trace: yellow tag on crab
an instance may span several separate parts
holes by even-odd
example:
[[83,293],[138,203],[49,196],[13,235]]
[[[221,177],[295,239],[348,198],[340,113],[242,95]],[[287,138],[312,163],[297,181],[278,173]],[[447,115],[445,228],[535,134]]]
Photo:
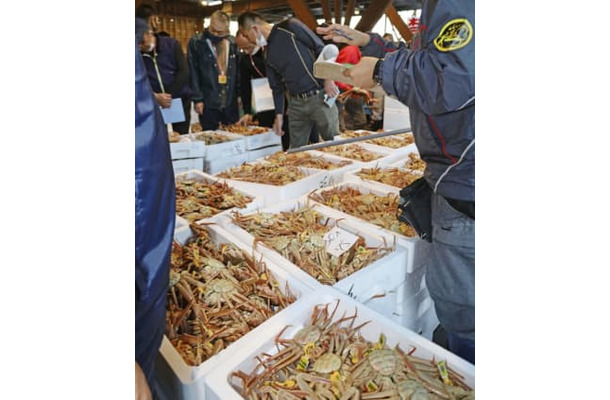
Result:
[[296,381],[288,379],[289,380],[287,380],[283,382],[275,382],[276,385],[282,387],[287,388],[291,388],[295,386],[296,385]]
[[266,274],[264,273],[262,273],[260,277],[260,279],[265,280],[267,280],[268,279]]
[[373,381],[369,381],[366,386],[369,392],[373,392],[378,390],[378,387]]
[[303,356],[302,356],[297,365],[297,370],[303,371],[306,370],[309,364],[309,356],[305,355]]
[[382,349],[385,344],[386,340],[386,339],[383,333],[380,333],[379,339],[378,341],[374,346],[375,349]]
[[444,383],[450,386],[453,386],[453,382],[451,381],[449,377],[448,372],[445,361],[441,360],[437,364],[438,369],[441,377]]
[[343,380],[343,379],[339,371],[333,371],[335,372],[331,373],[329,377],[330,379],[333,383],[337,383]]

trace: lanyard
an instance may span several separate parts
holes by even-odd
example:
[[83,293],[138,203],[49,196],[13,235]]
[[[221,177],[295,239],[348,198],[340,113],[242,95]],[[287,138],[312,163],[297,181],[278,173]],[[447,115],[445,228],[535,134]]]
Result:
[[253,60],[253,56],[251,55],[249,55],[250,60],[252,65],[256,71],[259,75],[261,77],[266,77],[262,73],[256,66]]
[[164,87],[160,73],[156,59],[156,52],[155,54],[154,52],[152,57],[148,54],[143,54],[143,56],[148,57],[149,57],[152,59],[156,72],[157,76],[161,89],[162,92],[165,93]]
[[226,59],[225,70],[221,70],[217,52],[215,47],[208,38],[206,40],[211,50],[212,51],[217,62],[218,68],[221,75],[225,75],[226,73],[226,69],[228,68],[229,58],[229,53],[228,42],[226,39],[222,39],[225,44]]

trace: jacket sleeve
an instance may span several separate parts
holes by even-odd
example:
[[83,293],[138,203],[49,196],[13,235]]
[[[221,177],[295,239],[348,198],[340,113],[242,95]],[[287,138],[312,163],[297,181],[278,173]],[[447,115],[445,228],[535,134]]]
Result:
[[324,48],[324,44],[321,39],[304,24],[300,21],[296,19],[292,18],[289,21],[289,28],[295,36],[295,38],[301,42],[315,53],[316,59],[320,54]]
[[174,56],[177,69],[177,73],[172,85],[168,88],[168,92],[172,94],[172,98],[176,98],[180,96],[180,93],[183,87],[188,84],[189,80],[189,71],[181,45],[176,40],[175,47],[175,52]]
[[267,76],[269,81],[269,84],[272,90],[276,114],[284,114],[284,101],[285,101],[283,84],[280,79],[275,69],[269,64],[267,64],[266,67]]
[[439,51],[432,42],[420,50],[401,49],[386,56],[381,71],[383,89],[390,95],[394,96],[406,106],[419,109],[429,115],[439,114],[457,110],[471,103],[474,99],[475,94],[474,63],[474,37],[465,47],[450,51]]
[[360,48],[363,56],[367,56],[379,58],[384,58],[387,53],[393,52],[396,50],[396,46],[393,43],[385,41],[379,34],[369,32],[371,39],[367,45]]
[[190,79],[192,94],[192,99],[193,103],[202,102],[203,100],[203,96],[199,79],[200,79],[198,72],[199,72],[199,64],[198,55],[196,51],[196,45],[194,37],[189,40],[187,48],[187,55],[188,65],[190,72]]

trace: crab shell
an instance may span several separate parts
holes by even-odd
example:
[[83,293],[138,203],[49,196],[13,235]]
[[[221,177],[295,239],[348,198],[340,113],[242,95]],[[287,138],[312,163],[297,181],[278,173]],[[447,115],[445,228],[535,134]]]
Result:
[[330,353],[326,353],[320,357],[316,360],[313,366],[314,371],[318,373],[331,373],[338,370],[341,366],[342,362],[340,358],[336,354]]
[[398,361],[397,357],[394,351],[390,349],[379,349],[371,352],[368,358],[368,360],[372,368],[380,374],[384,376],[389,376],[395,372]]
[[300,345],[304,345],[311,342],[313,343],[317,341],[321,336],[321,332],[318,327],[313,325],[309,325],[299,330],[295,335],[293,339],[296,343]]

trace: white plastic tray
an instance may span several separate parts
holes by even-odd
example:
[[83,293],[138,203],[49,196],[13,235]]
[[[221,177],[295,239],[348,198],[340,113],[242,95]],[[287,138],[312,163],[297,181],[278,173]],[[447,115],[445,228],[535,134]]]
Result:
[[[299,299],[312,292],[311,288],[296,279],[273,262],[248,246],[242,243],[222,228],[217,226],[208,226],[211,239],[215,244],[228,243],[233,243],[258,259],[262,258],[268,269],[274,276],[278,283],[280,288],[284,289],[288,284],[297,301],[284,309],[217,354],[197,367],[187,365],[165,335],[161,345],[160,352],[171,371],[164,371],[163,375],[172,382],[165,382],[166,386],[180,387],[180,398],[185,399],[201,400],[205,399],[205,385],[204,376],[224,364],[229,357],[241,351],[244,345],[266,331],[265,325],[275,320],[284,321],[294,308]],[[192,236],[192,231],[188,226],[175,232],[175,239],[182,244]]]
[[[411,273],[415,270],[424,266],[424,261],[428,258],[429,247],[425,242],[418,237],[411,238],[378,226],[362,219],[316,202],[310,198],[311,201],[319,204],[327,213],[335,218],[345,218],[369,230],[378,234],[388,234],[394,236],[399,244],[409,250],[409,255],[410,259],[408,264],[410,268],[407,272]],[[380,196],[385,196],[390,193],[397,194],[397,192],[391,191],[385,191],[377,186],[373,186],[361,180],[359,181],[346,181],[334,187],[340,188],[351,187],[357,189],[364,194],[371,193]],[[318,193],[325,190],[330,190],[326,188],[317,191],[311,194]]]
[[322,287],[315,292],[299,301],[284,319],[277,319],[265,326],[265,331],[260,334],[253,340],[244,343],[239,353],[226,360],[211,373],[206,376],[207,400],[242,400],[241,393],[230,384],[240,385],[241,381],[235,378],[231,379],[230,373],[240,370],[246,373],[251,373],[258,364],[254,357],[262,353],[277,354],[277,349],[274,343],[274,339],[286,325],[292,325],[283,333],[282,338],[290,338],[309,321],[314,306],[327,303],[333,308],[339,299],[339,304],[334,318],[339,318],[345,311],[347,315],[352,315],[357,308],[358,314],[354,326],[370,320],[374,321],[361,328],[360,332],[365,339],[373,342],[377,341],[382,332],[386,337],[386,345],[391,348],[398,344],[405,351],[416,348],[412,355],[427,359],[445,360],[448,366],[464,377],[464,382],[475,390],[475,366],[444,349],[427,339],[402,326],[382,315],[327,287]]
[[[252,211],[260,208],[263,204],[260,198],[253,194],[245,190],[235,188],[231,183],[227,181],[197,170],[191,170],[176,176],[176,181],[183,180],[193,180],[201,182],[204,181],[208,183],[220,182],[225,183],[235,191],[252,198],[253,200],[249,203],[241,210],[248,211]],[[229,214],[234,210],[239,209],[235,207],[223,211],[211,217],[194,222],[213,222],[221,224],[224,222],[224,216]],[[187,220],[177,215],[177,220],[180,220],[182,226],[188,226],[189,224]]]
[[[396,246],[395,250],[389,254],[377,260],[366,267],[338,281],[333,287],[359,301],[368,299],[375,295],[379,294],[384,290],[391,290],[397,288],[398,284],[407,278],[407,270],[412,269],[408,264],[410,259],[407,250],[401,246]],[[316,203],[311,202],[311,206],[324,217],[328,219],[328,226],[337,226],[347,231],[364,237],[367,246],[374,247],[392,246],[394,244],[390,235],[378,235],[358,227],[354,224],[344,220],[338,221]],[[274,261],[281,267],[313,289],[324,285],[274,250],[258,242],[257,249]],[[262,212],[275,213],[299,209],[307,205],[307,199],[303,197],[300,199],[289,201],[259,210]],[[249,245],[254,245],[255,237],[232,222],[224,226],[230,233],[241,241]],[[251,212],[240,212],[241,215],[249,215]],[[419,286],[421,279],[421,278],[413,286]]]

